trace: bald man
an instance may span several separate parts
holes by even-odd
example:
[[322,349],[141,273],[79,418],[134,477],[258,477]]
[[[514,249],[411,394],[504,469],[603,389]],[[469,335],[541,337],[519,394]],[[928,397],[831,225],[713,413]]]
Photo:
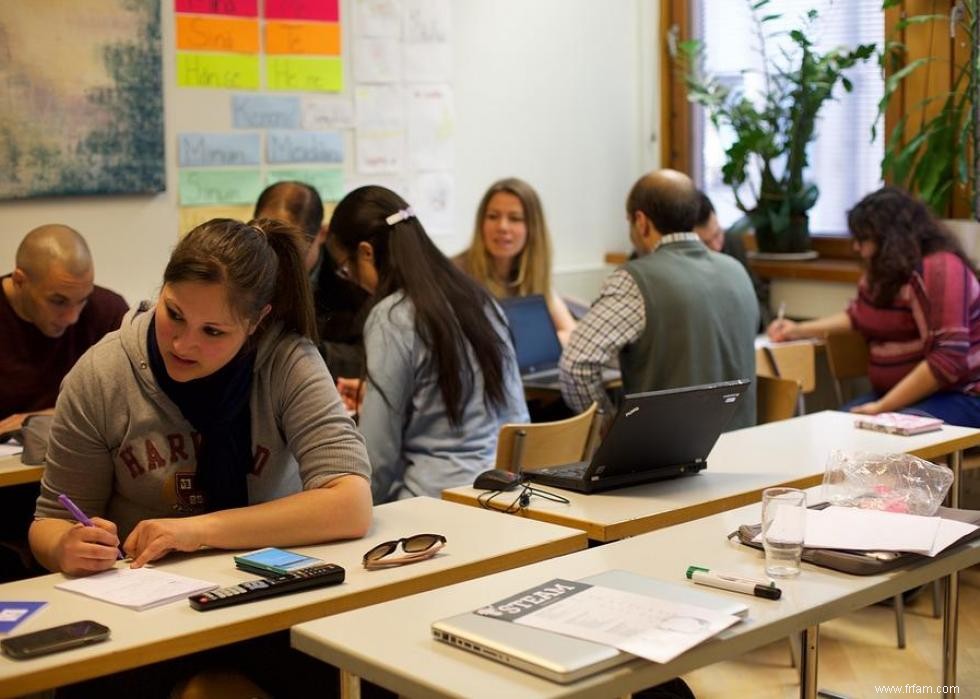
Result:
[[67,226],[52,224],[38,227],[27,234],[17,249],[14,272],[0,278],[3,292],[0,296],[0,386],[0,433],[19,428],[27,414],[47,412],[53,409],[61,381],[80,356],[108,332],[118,328],[127,305],[123,298],[114,292],[94,285],[94,266],[87,244],[78,232]]
[[[560,380],[563,397],[569,406],[580,411],[596,400],[609,411],[611,407],[602,384],[602,367],[618,356],[626,394],[755,377],[754,338],[759,322],[759,310],[752,284],[744,268],[736,260],[709,250],[693,230],[699,209],[699,194],[690,178],[675,170],[659,170],[639,178],[628,195],[626,207],[630,238],[637,256],[606,279],[597,300],[575,329],[560,359]],[[728,430],[755,425],[754,383],[742,400]]]

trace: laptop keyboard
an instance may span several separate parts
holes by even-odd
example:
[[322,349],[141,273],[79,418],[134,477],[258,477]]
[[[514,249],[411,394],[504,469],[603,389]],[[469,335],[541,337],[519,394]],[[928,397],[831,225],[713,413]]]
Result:
[[576,463],[576,464],[540,469],[540,471],[545,472],[551,475],[565,478],[582,479],[588,466],[588,463]]

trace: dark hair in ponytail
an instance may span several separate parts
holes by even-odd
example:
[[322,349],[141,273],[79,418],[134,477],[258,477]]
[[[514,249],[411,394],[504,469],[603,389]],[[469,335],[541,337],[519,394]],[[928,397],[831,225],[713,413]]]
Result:
[[337,206],[329,223],[331,240],[350,255],[354,255],[360,242],[367,242],[372,246],[378,274],[376,301],[401,290],[415,308],[415,330],[432,355],[430,368],[435,373],[451,425],[457,426],[461,423],[464,397],[473,385],[474,372],[467,360],[466,347],[472,348],[484,380],[486,405],[500,407],[505,404],[504,371],[505,345],[487,315],[487,308],[495,308],[490,294],[456,267],[433,243],[414,214],[389,225],[386,219],[408,208],[408,204],[397,194],[383,187],[371,185],[351,191]]
[[267,304],[272,306],[268,320],[281,322],[286,330],[305,336],[315,343],[318,339],[311,292],[301,253],[302,234],[298,228],[286,223],[269,219],[258,219],[247,224],[233,219],[212,219],[192,229],[176,246],[164,273],[164,284],[191,281],[222,284],[226,287],[229,306],[237,317],[254,322]]

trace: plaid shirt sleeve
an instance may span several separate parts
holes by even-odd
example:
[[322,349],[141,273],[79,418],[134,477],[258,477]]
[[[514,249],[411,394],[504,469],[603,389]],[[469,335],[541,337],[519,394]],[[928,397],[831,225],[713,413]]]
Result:
[[560,364],[560,385],[563,398],[572,409],[579,411],[584,410],[594,401],[610,415],[612,406],[603,386],[602,369],[613,358],[618,356],[623,347],[637,340],[645,329],[645,305],[640,291],[631,275],[623,269],[619,269],[606,279],[598,297],[584,318],[579,322],[562,354]]

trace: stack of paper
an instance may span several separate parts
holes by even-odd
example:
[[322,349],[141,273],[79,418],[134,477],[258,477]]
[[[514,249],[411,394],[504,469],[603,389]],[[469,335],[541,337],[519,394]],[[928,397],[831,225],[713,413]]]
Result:
[[869,551],[902,551],[934,556],[941,552],[964,536],[976,530],[976,525],[947,519],[848,507],[832,506],[822,510],[807,510],[804,546],[810,548]]
[[100,600],[140,611],[186,598],[190,596],[216,589],[218,585],[210,582],[178,575],[154,568],[142,568],[132,569],[127,567],[111,569],[88,577],[73,579],[56,585],[56,588],[80,594]]

